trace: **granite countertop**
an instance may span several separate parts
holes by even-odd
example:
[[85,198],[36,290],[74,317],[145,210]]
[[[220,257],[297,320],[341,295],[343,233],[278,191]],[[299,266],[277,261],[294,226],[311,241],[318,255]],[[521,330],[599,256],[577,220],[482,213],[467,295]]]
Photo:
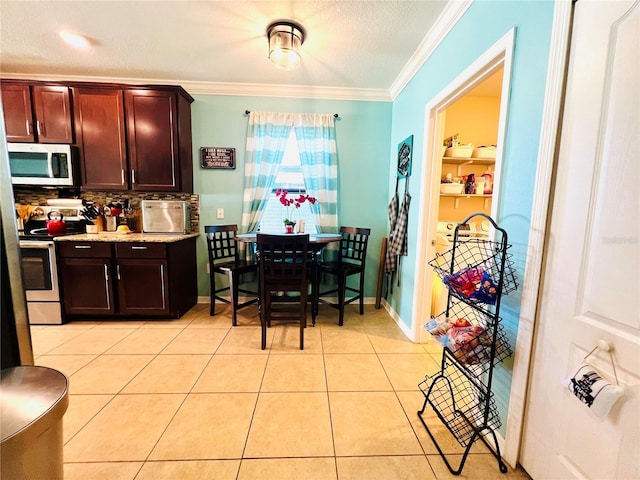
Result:
[[113,232],[102,232],[95,234],[81,234],[60,236],[53,239],[57,242],[72,241],[113,242],[137,242],[160,243],[172,243],[199,236],[199,233],[181,234],[161,234],[139,233],[130,233],[126,234]]

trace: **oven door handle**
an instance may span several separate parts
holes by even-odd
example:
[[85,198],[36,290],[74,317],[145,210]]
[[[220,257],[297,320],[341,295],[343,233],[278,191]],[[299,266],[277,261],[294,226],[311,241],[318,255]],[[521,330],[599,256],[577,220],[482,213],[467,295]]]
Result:
[[37,241],[25,240],[21,240],[19,243],[20,248],[40,248],[38,249],[45,248],[49,248],[53,249],[53,241]]

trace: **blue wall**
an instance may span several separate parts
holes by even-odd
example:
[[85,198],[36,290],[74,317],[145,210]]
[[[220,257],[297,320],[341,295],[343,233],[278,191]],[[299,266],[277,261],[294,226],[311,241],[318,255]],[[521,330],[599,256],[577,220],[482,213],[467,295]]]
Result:
[[[416,258],[417,245],[418,203],[422,192],[418,191],[419,180],[424,174],[425,161],[421,156],[424,148],[425,106],[463,71],[511,29],[517,27],[513,63],[511,91],[505,142],[497,223],[508,232],[517,274],[521,285],[524,273],[538,150],[540,136],[554,4],[549,1],[475,1],[394,102],[390,154],[395,151],[397,143],[414,133],[413,179],[410,190],[413,200],[410,216],[409,256],[402,261],[402,289],[394,289],[390,304],[409,328],[411,324],[414,292],[412,288],[417,271],[424,268],[428,259]],[[504,426],[508,405],[512,364],[508,360],[497,369],[494,378],[494,390]],[[515,292],[502,301],[501,315],[512,345],[514,345],[520,311],[520,292]],[[396,168],[390,165],[390,176]]]
[[[366,296],[374,297],[376,290],[378,259],[382,237],[386,235],[387,224],[386,219],[390,133],[391,129],[391,102],[377,102],[210,95],[194,95],[195,101],[192,105],[194,164],[194,192],[200,195],[200,227],[207,225],[241,223],[242,197],[244,185],[244,169],[245,147],[248,117],[244,115],[244,110],[284,112],[337,113],[341,116],[336,121],[339,170],[339,221],[341,225],[368,227],[372,229],[367,259]],[[202,169],[199,164],[200,147],[228,147],[236,149],[236,170]],[[202,235],[198,240],[198,291],[201,296],[209,295],[209,282],[206,270],[207,257],[205,240]],[[225,208],[225,220],[216,219],[216,208]]]
[[[466,68],[512,28],[517,27],[511,89],[497,223],[508,231],[517,273],[521,283],[524,273],[539,141],[542,119],[554,2],[548,1],[480,1],[475,1],[393,103],[358,101],[207,95],[196,95],[192,106],[194,161],[194,191],[200,195],[201,226],[219,223],[240,223],[242,203],[244,155],[247,119],[243,110],[331,113],[338,112],[341,118],[336,122],[340,176],[339,197],[340,224],[372,227],[372,236],[368,258],[366,296],[371,297],[375,294],[380,244],[388,229],[386,209],[394,184],[398,143],[414,134],[409,233],[409,256],[402,259],[401,288],[395,288],[388,301],[407,327],[411,329],[415,276],[418,269],[425,268],[426,259],[416,258],[418,213],[422,193],[419,188],[425,162],[421,156],[424,148],[425,106]],[[202,170],[199,165],[199,149],[203,146],[236,147],[237,165],[236,170]],[[504,428],[511,380],[511,362],[504,362],[494,375],[494,389]],[[509,337],[514,345],[520,311],[520,291],[503,299],[501,314]],[[209,286],[206,271],[206,245],[202,236],[198,244],[199,295],[208,295]],[[217,220],[214,215],[217,208],[225,208],[225,220]]]

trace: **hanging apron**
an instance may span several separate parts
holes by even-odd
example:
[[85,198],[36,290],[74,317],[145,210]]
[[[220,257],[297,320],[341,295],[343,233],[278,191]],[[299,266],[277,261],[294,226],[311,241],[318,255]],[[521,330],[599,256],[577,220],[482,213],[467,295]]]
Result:
[[[388,241],[388,245],[391,245],[392,240],[397,220],[398,212],[399,208],[398,185],[399,180],[396,177],[396,187],[394,196],[389,204],[387,209],[389,218],[390,230]],[[391,253],[389,246],[387,249],[385,261],[385,272],[389,273],[396,271],[396,258]]]
[[396,192],[388,208],[389,216],[391,223],[393,213],[393,222],[391,226],[385,263],[385,272],[387,272],[387,291],[384,298],[386,298],[388,293],[392,293],[393,279],[395,273],[398,272],[398,286],[400,286],[400,256],[406,256],[408,253],[408,231],[409,209],[411,200],[411,196],[408,192],[408,177],[405,181],[405,192],[403,198],[402,204],[398,210],[398,192],[397,190],[398,182],[396,182]]

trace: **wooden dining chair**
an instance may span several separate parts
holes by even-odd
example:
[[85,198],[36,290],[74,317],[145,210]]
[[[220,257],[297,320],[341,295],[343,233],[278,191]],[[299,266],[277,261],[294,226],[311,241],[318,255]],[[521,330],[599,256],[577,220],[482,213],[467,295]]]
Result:
[[[339,325],[342,326],[344,322],[344,306],[359,299],[359,312],[362,316],[364,312],[364,287],[366,258],[368,239],[370,235],[370,228],[362,228],[341,226],[340,231],[342,236],[338,252],[338,259],[334,261],[322,261],[317,263],[317,275],[324,273],[337,277],[337,285],[324,292],[319,292],[319,301],[329,305],[339,310]],[[357,288],[347,285],[347,279],[353,275],[359,275],[359,282]],[[337,294],[337,303],[321,298],[333,294]],[[356,294],[347,299],[347,291]]]
[[[309,235],[274,235],[257,233],[257,242],[259,271],[260,311],[262,334],[262,349],[266,349],[267,328],[271,326],[271,320],[297,320],[300,325],[300,349],[304,350],[304,331],[306,324],[309,281],[308,272],[309,250]],[[292,292],[299,293],[298,301],[293,301],[291,297],[277,296],[281,292],[288,293]],[[274,308],[274,303],[278,303],[278,309]],[[285,309],[282,307],[295,307]]]
[[[206,235],[208,249],[210,281],[210,316],[215,315],[215,304],[217,299],[232,306],[232,325],[237,327],[237,311],[242,308],[258,302],[258,291],[240,288],[241,278],[244,274],[258,271],[258,265],[256,261],[248,261],[240,257],[235,238],[237,231],[237,225],[230,225],[205,226],[204,230]],[[228,280],[228,286],[216,287],[216,274],[224,274]],[[250,299],[239,304],[239,293],[249,294]],[[230,298],[222,297],[221,293],[229,291]]]

